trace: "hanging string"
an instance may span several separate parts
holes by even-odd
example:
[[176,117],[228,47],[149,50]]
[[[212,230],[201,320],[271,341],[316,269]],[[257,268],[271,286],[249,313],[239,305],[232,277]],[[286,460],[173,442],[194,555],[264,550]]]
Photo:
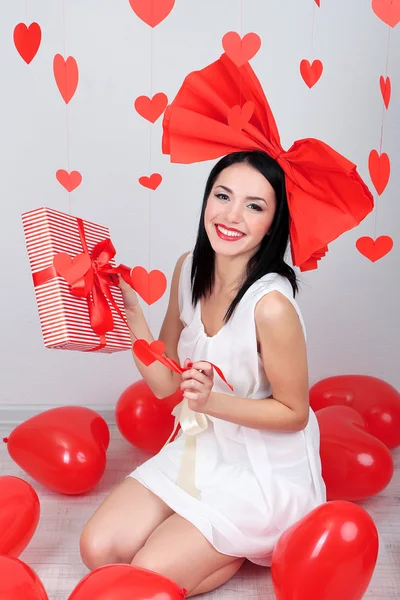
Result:
[[26,0],[25,3],[26,20],[26,24],[28,28],[28,0]]
[[[148,273],[150,276],[151,266],[151,228],[152,206],[152,191],[149,187],[148,194]],[[153,96],[153,28],[150,28],[150,100]],[[152,174],[152,123],[149,122],[149,174],[150,178]],[[148,318],[148,325],[151,332],[151,309],[149,303],[147,308]],[[147,297],[150,298],[150,277],[148,277],[147,282],[148,288],[147,293]],[[152,5],[152,11],[153,9],[153,3]]]
[[[243,0],[239,0],[240,2],[240,37],[242,41],[243,33]],[[242,106],[242,74],[241,70],[242,68],[240,66],[239,71],[239,103],[240,109]]]
[[[69,175],[70,173],[70,151],[69,130],[68,109],[68,105],[66,102],[65,107],[66,131],[66,141],[67,163],[67,169]],[[66,42],[65,11],[64,0],[61,0],[62,20],[63,44],[64,60],[68,59],[67,58],[66,47]],[[72,192],[68,191],[68,208],[69,214],[72,214],[71,199],[71,193]],[[67,89],[67,71],[65,68],[65,89]]]
[[312,26],[311,45],[311,55],[312,61],[310,62],[313,62],[315,58],[315,16],[317,8],[317,6],[315,2],[314,1],[313,9]]

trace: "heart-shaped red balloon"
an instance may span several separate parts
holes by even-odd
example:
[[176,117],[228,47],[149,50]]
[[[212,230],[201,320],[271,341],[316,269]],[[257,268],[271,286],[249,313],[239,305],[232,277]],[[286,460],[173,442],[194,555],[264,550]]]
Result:
[[361,414],[365,421],[369,432],[383,442],[390,450],[400,445],[400,393],[392,386],[379,378],[363,375],[354,374],[329,377],[322,380],[313,385],[310,390],[310,401],[312,409],[316,411],[331,405],[344,405],[354,409]]
[[1,600],[48,600],[48,596],[42,583],[37,575],[28,565],[16,558],[5,556],[0,556],[0,596]]
[[358,412],[351,408],[343,406],[330,406],[316,412],[320,430],[320,453],[322,465],[322,475],[326,485],[328,500],[343,500],[356,501],[376,495],[384,489],[391,481],[394,470],[393,458],[389,450],[383,443],[368,432],[364,420]]
[[186,591],[182,589],[173,581],[155,572],[124,564],[115,564],[98,568],[87,575],[77,586],[67,600],[183,600]]
[[35,533],[40,517],[40,506],[39,499],[35,491],[31,485],[25,481],[17,477],[11,476],[0,476],[0,555],[6,555],[14,557],[18,557],[23,551],[29,543]]
[[26,473],[45,486],[57,492],[65,494],[80,494],[93,488],[100,481],[106,466],[106,452],[109,442],[109,430],[107,424],[99,414],[86,407],[66,406],[47,410],[23,422],[13,430],[7,441],[10,456]]
[[323,504],[315,509],[283,533],[276,544],[273,554],[271,571],[273,583],[277,600],[361,600],[370,582],[376,563],[378,552],[378,533],[372,518],[363,508],[349,502],[336,501]]
[[116,422],[120,432],[132,445],[145,451],[155,454],[160,451],[172,432],[174,423],[174,418],[171,413],[173,409],[182,399],[182,392],[179,388],[174,394],[163,399],[156,398],[145,381],[141,380],[129,386],[121,395],[116,406]]

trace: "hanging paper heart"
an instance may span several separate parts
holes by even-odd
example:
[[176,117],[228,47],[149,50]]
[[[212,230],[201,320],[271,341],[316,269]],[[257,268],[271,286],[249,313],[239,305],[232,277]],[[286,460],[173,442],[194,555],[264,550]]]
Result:
[[10,435],[7,441],[8,452],[13,460],[27,473],[37,481],[50,489],[63,494],[80,494],[90,490],[98,483],[104,473],[106,465],[106,452],[109,442],[109,429],[103,418],[96,412],[86,407],[78,406],[66,406],[47,410],[38,414],[17,426]]
[[230,31],[223,36],[222,43],[225,52],[230,59],[239,67],[243,65],[255,56],[255,55],[259,50],[261,46],[261,39],[257,34],[252,32],[245,35],[242,39],[237,32]]
[[151,342],[150,344],[144,340],[136,340],[133,345],[133,349],[135,354],[145,365],[145,366],[149,366],[154,363],[157,359],[154,355],[154,353],[159,354],[160,356],[164,354],[165,350],[165,346],[162,341],[158,340]]
[[371,179],[376,190],[379,196],[381,195],[385,189],[388,183],[390,175],[390,161],[389,157],[387,153],[382,153],[380,156],[376,150],[371,150],[369,157],[369,170]]
[[382,21],[388,25],[393,28],[400,22],[400,0],[372,0],[372,8],[374,12]]
[[151,305],[161,298],[165,292],[167,287],[167,281],[165,276],[160,270],[154,270],[149,273],[145,268],[140,266],[132,269],[131,274],[131,285],[136,292],[140,295],[147,304]]
[[315,0],[316,3],[319,8],[320,6],[320,0]]
[[82,175],[77,171],[72,171],[69,173],[65,170],[61,169],[56,171],[56,177],[60,184],[69,192],[71,192],[79,186],[82,180]]
[[235,131],[240,132],[249,122],[252,115],[254,111],[254,104],[252,101],[248,101],[241,107],[238,105],[234,106],[230,111],[228,115],[228,123]]
[[72,259],[67,253],[58,253],[54,256],[53,263],[58,275],[62,276],[71,286],[80,279],[84,277],[91,267],[91,259],[89,255],[85,253],[78,254]]
[[382,95],[386,109],[388,109],[390,103],[391,95],[391,81],[389,77],[385,79],[382,75],[380,78],[380,87]]
[[34,571],[26,564],[17,558],[5,556],[0,556],[0,598],[3,600],[48,600],[48,596],[40,579]]
[[159,24],[169,15],[173,8],[176,0],[129,0],[131,8],[140,19],[153,28]]
[[39,499],[35,491],[31,485],[25,481],[17,477],[11,476],[0,476],[0,555],[6,555],[16,557],[20,555],[27,546],[35,533],[39,521],[40,513],[40,506]]
[[150,177],[144,176],[139,178],[139,183],[143,186],[150,189],[155,190],[158,188],[162,181],[162,177],[161,175],[157,173],[153,173]]
[[392,479],[394,468],[392,455],[387,447],[383,443],[368,432],[366,424],[362,416],[355,409],[345,406],[329,406],[316,412],[321,434],[320,449],[322,468],[322,474],[326,487],[328,500],[340,500],[357,501],[376,495],[386,488]]
[[25,23],[20,23],[15,26],[13,36],[15,47],[20,55],[28,65],[36,55],[41,43],[41,29],[38,23],[34,22],[27,27]]
[[78,66],[75,58],[69,56],[65,62],[64,58],[59,54],[54,56],[53,67],[54,76],[60,93],[67,105],[74,95],[78,84],[79,75],[78,72]]
[[139,96],[135,101],[134,105],[137,112],[144,118],[148,120],[153,123],[161,116],[167,106],[168,102],[167,96],[163,93],[157,93],[151,99],[147,96]]
[[391,251],[393,247],[393,239],[389,236],[381,236],[374,240],[371,237],[365,236],[358,239],[356,243],[356,246],[359,252],[369,259],[370,261],[375,262],[381,259]]
[[361,414],[367,425],[369,433],[381,440],[390,450],[400,445],[400,392],[386,381],[376,377],[356,374],[334,376],[322,379],[311,387],[309,395],[311,408],[316,412],[328,406],[339,405],[351,407]]
[[314,60],[312,64],[307,60],[305,59],[301,61],[300,68],[301,75],[307,86],[311,88],[318,82],[322,74],[323,70],[323,63],[319,60]]
[[277,600],[361,600],[371,580],[377,560],[379,541],[377,529],[370,515],[361,507],[352,503],[336,501],[325,503],[315,509],[285,531],[275,546],[272,559],[271,574]]

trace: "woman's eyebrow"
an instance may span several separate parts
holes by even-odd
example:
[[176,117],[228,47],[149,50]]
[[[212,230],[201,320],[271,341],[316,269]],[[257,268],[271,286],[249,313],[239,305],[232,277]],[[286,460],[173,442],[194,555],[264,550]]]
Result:
[[[266,203],[265,199],[260,197],[254,196],[248,196],[247,195],[246,200],[258,200],[263,202]],[[229,193],[233,194],[233,191],[229,188],[227,186],[221,185],[220,184],[215,187],[220,187]]]

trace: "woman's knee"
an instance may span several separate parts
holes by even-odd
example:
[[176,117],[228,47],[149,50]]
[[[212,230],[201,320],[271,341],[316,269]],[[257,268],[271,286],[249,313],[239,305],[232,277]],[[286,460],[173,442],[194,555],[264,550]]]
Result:
[[115,548],[111,540],[104,535],[89,525],[83,529],[80,539],[80,552],[83,563],[91,570],[107,564],[113,564],[118,562],[122,562],[118,556]]

